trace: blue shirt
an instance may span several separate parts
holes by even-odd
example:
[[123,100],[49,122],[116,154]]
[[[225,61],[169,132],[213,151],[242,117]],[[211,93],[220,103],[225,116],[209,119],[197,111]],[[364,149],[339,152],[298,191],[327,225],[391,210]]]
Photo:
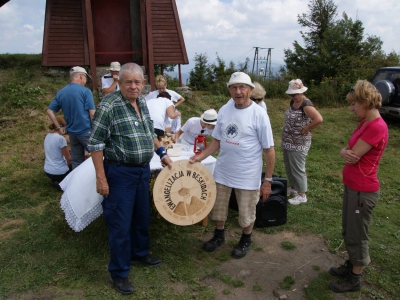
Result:
[[55,97],[50,104],[48,108],[56,113],[61,109],[67,124],[66,129],[69,134],[77,136],[82,136],[89,132],[91,128],[91,122],[89,110],[95,110],[94,99],[91,91],[87,88],[76,83],[69,83],[69,84],[57,92]]

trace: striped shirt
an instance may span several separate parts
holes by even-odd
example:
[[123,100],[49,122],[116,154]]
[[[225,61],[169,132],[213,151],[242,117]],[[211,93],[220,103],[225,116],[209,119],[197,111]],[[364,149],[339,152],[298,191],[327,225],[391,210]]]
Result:
[[104,97],[96,111],[92,123],[92,130],[88,145],[88,150],[92,152],[103,150],[103,154],[105,159],[122,162],[136,164],[151,162],[150,161],[154,153],[154,129],[146,103],[144,99],[140,97],[136,100],[142,115],[141,119],[135,109],[128,100],[123,97],[120,90]]

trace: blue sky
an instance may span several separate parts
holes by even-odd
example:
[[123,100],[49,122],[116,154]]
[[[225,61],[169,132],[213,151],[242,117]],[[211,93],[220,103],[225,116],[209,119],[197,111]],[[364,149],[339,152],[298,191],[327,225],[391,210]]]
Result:
[[[248,56],[252,62],[254,55],[254,47],[272,48],[272,61],[273,65],[283,64],[284,54],[283,49],[292,48],[293,40],[302,41],[299,31],[303,29],[297,24],[297,16],[308,11],[308,0],[176,0],[187,51],[190,62],[189,66],[182,66],[182,72],[188,72],[193,66],[193,59],[196,53],[206,53],[212,63],[216,57],[216,53],[227,62],[232,61],[236,63],[243,62]],[[45,0],[12,0],[0,8],[0,53],[41,53],[42,47],[45,4]],[[400,0],[387,0],[384,4],[379,0],[336,0],[335,3],[338,7],[338,17],[345,11],[353,20],[358,19],[362,21],[365,28],[364,35],[377,35],[383,42],[383,49],[387,54],[393,50],[400,54],[400,39],[398,34],[400,26]],[[267,56],[267,50],[260,50],[259,57]]]

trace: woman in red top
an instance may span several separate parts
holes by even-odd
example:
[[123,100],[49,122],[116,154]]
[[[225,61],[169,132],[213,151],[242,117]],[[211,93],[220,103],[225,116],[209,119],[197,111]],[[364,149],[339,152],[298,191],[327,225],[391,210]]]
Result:
[[351,136],[347,145],[339,153],[346,163],[343,170],[343,182],[345,186],[342,210],[342,233],[349,258],[342,266],[330,268],[330,274],[343,278],[338,281],[329,283],[330,290],[340,293],[360,290],[363,269],[371,262],[368,247],[368,232],[372,217],[372,211],[378,201],[380,189],[377,173],[379,162],[388,141],[388,127],[381,117],[379,111],[382,100],[381,96],[373,84],[365,80],[359,80],[347,95],[347,99],[350,103],[352,111],[361,122]]

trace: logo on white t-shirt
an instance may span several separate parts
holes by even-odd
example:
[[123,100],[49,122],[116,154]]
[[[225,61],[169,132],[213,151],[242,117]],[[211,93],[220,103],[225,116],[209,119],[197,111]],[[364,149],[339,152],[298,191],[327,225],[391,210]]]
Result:
[[235,124],[230,124],[226,127],[225,132],[225,136],[230,139],[234,139],[239,133],[239,130],[237,125]]

